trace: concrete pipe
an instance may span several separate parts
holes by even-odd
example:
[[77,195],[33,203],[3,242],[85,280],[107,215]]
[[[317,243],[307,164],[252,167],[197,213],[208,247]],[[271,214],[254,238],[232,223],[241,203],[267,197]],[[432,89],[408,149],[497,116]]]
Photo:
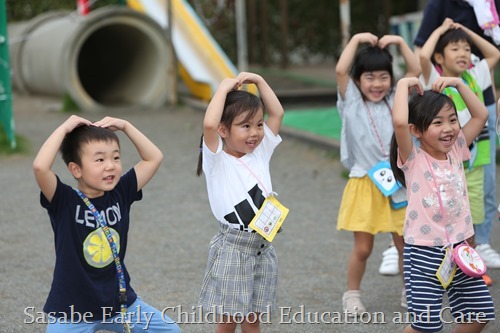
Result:
[[165,104],[171,94],[170,90],[174,87],[169,74],[173,73],[170,50],[167,38],[161,27],[149,17],[125,7],[109,6],[97,9],[84,16],[62,12],[50,12],[39,16],[29,21],[9,25],[10,52],[13,88],[25,93],[61,96],[68,93],[79,107],[85,110],[99,110],[113,108],[144,107],[155,108]]

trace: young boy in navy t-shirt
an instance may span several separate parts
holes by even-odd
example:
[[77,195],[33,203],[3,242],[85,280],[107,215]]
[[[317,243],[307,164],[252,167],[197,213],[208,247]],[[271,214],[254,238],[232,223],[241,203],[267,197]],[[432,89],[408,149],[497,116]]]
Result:
[[[156,309],[141,300],[130,285],[130,277],[124,262],[128,238],[130,208],[132,203],[142,199],[142,189],[151,179],[158,169],[163,158],[162,152],[142,133],[127,121],[118,118],[106,117],[95,123],[83,118],[73,115],[55,130],[41,147],[33,163],[34,174],[41,191],[41,204],[48,212],[55,239],[56,260],[52,286],[43,310],[48,316],[47,333],[76,332],[94,332],[100,330],[109,330],[131,332],[180,332],[176,323]],[[141,160],[123,175],[119,140],[114,131],[123,131],[136,147]],[[77,182],[77,190],[63,183],[51,168],[59,151],[71,174]]]

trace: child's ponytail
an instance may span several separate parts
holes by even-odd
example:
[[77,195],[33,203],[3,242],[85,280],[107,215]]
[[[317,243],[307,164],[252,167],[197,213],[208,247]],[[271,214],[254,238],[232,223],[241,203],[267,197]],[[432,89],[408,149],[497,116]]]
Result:
[[202,153],[203,147],[203,134],[200,139],[199,150],[199,155],[197,169],[196,174],[198,177],[201,176],[202,172],[202,165],[203,157]]
[[397,165],[398,155],[398,146],[395,134],[393,133],[391,140],[390,147],[390,163],[395,179],[400,182],[403,187],[406,187],[406,185],[404,173]]

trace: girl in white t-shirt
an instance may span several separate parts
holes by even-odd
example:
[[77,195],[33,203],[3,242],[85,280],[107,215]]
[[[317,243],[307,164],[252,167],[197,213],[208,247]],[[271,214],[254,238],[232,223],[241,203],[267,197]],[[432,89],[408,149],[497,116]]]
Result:
[[[275,94],[265,80],[257,74],[241,72],[236,78],[226,78],[220,84],[206,111],[203,126],[204,130],[197,174],[205,173],[209,201],[212,211],[220,226],[219,232],[214,236],[210,244],[208,262],[200,296],[199,304],[205,312],[215,313],[217,324],[216,332],[235,332],[237,323],[241,323],[242,332],[260,332],[259,320],[263,319],[268,320],[275,306],[278,269],[277,255],[271,243],[249,228],[249,224],[264,201],[273,191],[269,169],[269,162],[276,146],[282,141],[278,134],[284,114],[284,110]],[[253,94],[245,91],[237,90],[244,84],[256,84],[262,100]],[[268,116],[264,121],[264,110]]]
[[[395,176],[407,189],[408,203],[403,234],[405,243],[404,250],[404,275],[408,310],[411,315],[411,325],[406,327],[404,332],[437,332],[442,330],[442,299],[446,290],[452,315],[457,321],[457,331],[480,332],[489,320],[494,320],[495,316],[491,295],[482,278],[468,276],[458,267],[444,279],[445,274],[436,274],[443,263],[452,265],[446,255],[446,249],[461,244],[474,235],[463,163],[470,158],[469,146],[484,126],[488,117],[488,112],[484,105],[460,78],[450,77],[440,77],[432,84],[432,91],[423,92],[423,87],[417,78],[405,78],[398,82],[395,95],[393,116],[394,136],[391,146],[391,163]],[[448,86],[456,88],[469,109],[472,118],[461,129],[453,101],[441,92]],[[410,89],[415,89],[419,92],[408,101]]]

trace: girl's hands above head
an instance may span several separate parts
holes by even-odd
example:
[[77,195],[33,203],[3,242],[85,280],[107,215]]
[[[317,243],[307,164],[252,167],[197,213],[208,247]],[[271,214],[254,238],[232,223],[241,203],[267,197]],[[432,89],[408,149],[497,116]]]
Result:
[[92,124],[95,126],[100,127],[107,128],[113,131],[121,130],[123,131],[126,126],[128,122],[122,119],[110,117],[106,117]]
[[378,46],[383,49],[387,47],[388,45],[392,44],[396,45],[400,45],[404,40],[401,36],[397,35],[384,35],[378,42]]
[[371,45],[371,46],[375,46],[378,44],[379,40],[377,36],[371,33],[367,32],[363,33],[359,33],[353,36],[352,39],[356,39],[358,42],[359,43],[367,43]]
[[257,84],[263,81],[263,78],[259,75],[254,73],[246,72],[242,72],[237,76],[236,81],[237,79],[240,85],[247,84]]
[[417,77],[406,77],[401,79],[400,79],[398,83],[398,89],[399,87],[403,88],[407,88],[409,92],[414,91],[416,91],[419,95],[423,95],[423,91],[424,91],[423,87],[420,81]]
[[230,91],[237,90],[241,87],[242,84],[240,82],[237,78],[225,78],[219,85],[217,89],[217,90],[224,91],[226,94],[230,92]]
[[449,86],[456,87],[461,83],[462,83],[462,79],[461,78],[451,77],[440,77],[434,82],[432,86],[432,90],[441,93],[445,88]]

